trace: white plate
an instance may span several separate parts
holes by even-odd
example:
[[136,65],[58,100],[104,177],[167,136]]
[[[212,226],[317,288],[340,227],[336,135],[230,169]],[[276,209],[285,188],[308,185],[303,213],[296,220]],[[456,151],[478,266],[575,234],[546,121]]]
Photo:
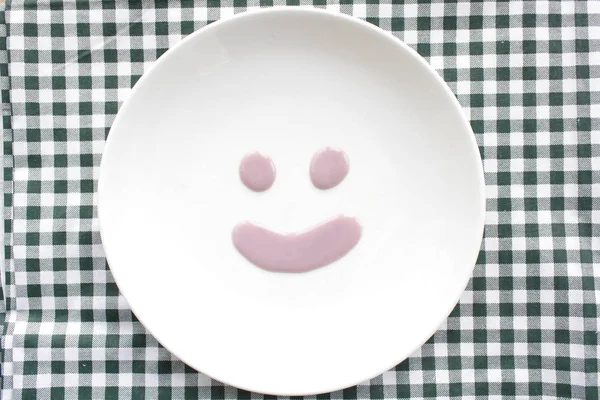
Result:
[[[484,183],[480,157],[472,131],[456,99],[440,77],[415,51],[380,29],[358,19],[322,11],[288,8],[246,13],[213,24],[193,34],[167,52],[137,84],[113,124],[102,161],[99,188],[99,216],[103,243],[114,278],[136,316],[161,344],[192,367],[224,383],[257,392],[286,395],[312,394],[345,388],[377,375],[401,362],[431,336],[453,308],[467,284],[478,253],[484,226]],[[299,232],[341,213],[358,218],[364,230],[359,244],[339,261],[308,273],[294,274],[267,272],[249,263],[232,247],[231,232],[236,223],[249,220],[279,232]],[[312,154],[327,145],[345,150],[350,162],[350,173],[338,187],[323,191],[313,187],[308,174]],[[243,155],[256,150],[273,158],[278,176],[270,190],[254,194],[241,183],[237,172]]]

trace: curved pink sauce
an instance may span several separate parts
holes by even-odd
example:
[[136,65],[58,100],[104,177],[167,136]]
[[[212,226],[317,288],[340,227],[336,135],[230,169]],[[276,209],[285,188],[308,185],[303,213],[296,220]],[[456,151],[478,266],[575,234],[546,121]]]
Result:
[[248,222],[238,224],[234,229],[232,235],[233,243],[237,250],[249,261],[259,267],[269,271],[282,272],[306,272],[329,264],[343,257],[359,242],[363,229],[355,218],[339,216],[305,232],[297,234],[282,234],[276,233]]
[[336,150],[328,147],[314,154],[311,162],[310,171],[311,180],[315,187],[324,190],[332,188],[339,184],[346,176],[349,171],[349,162],[346,153],[341,150]]
[[261,192],[270,188],[274,182],[276,174],[275,167],[272,161],[269,157],[264,156],[257,152],[246,155],[240,163],[239,172],[240,178],[246,187],[254,191]]

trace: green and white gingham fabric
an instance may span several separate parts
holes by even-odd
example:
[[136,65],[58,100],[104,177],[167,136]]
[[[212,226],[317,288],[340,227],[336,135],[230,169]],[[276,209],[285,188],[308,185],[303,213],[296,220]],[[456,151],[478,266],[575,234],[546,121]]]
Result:
[[[317,399],[445,398],[489,398],[598,399],[600,268],[600,1],[507,1],[387,2],[374,0],[334,3],[314,0],[315,6],[354,15],[393,33],[424,56],[441,74],[457,96],[471,122],[482,155],[487,186],[487,228],[473,278],[447,322],[425,345],[397,367],[365,383]],[[3,272],[5,319],[2,329],[2,399],[183,398],[245,399],[264,397],[220,384],[182,364],[156,342],[134,317],[117,289],[106,263],[98,231],[95,194],[99,165],[106,136],[119,108],[140,76],[170,47],[195,30],[211,22],[251,8],[283,4],[276,0],[195,1],[72,1],[43,0],[8,3],[2,28],[8,33],[0,42],[4,136],[6,262]],[[376,330],[379,324],[364,314],[347,324],[369,324]]]

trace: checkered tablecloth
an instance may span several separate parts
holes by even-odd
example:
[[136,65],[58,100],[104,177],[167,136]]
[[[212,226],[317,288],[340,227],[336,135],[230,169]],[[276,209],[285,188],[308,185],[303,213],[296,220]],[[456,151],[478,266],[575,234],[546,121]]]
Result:
[[[317,397],[321,399],[394,398],[598,398],[600,267],[600,1],[516,1],[378,2],[374,0],[336,3],[314,0],[315,6],[354,15],[393,33],[424,56],[440,73],[457,96],[471,122],[483,160],[488,195],[485,237],[471,283],[445,324],[423,347],[394,369],[356,387]],[[2,399],[147,398],[256,398],[263,397],[220,384],[182,364],[148,335],[122,299],[106,264],[98,231],[95,194],[99,164],[106,136],[119,108],[140,76],[159,56],[185,36],[215,20],[251,8],[281,4],[276,0],[192,1],[172,2],[130,1],[61,1],[42,0],[9,3],[0,28],[8,33],[0,39],[4,135],[5,219],[6,263],[3,271],[2,360]],[[378,325],[362,314],[352,323]]]

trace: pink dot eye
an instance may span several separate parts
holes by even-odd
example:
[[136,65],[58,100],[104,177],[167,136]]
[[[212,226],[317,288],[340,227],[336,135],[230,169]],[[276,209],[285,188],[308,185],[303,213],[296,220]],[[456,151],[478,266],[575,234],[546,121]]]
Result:
[[336,150],[328,147],[319,151],[313,156],[310,167],[310,174],[313,185],[318,188],[324,190],[332,188],[336,186],[345,178],[349,171],[349,162],[346,153],[341,150]]
[[264,191],[270,188],[274,182],[276,174],[275,166],[270,158],[255,152],[256,153],[247,154],[242,160],[240,164],[239,171],[240,178],[244,185],[251,190],[258,192]]

